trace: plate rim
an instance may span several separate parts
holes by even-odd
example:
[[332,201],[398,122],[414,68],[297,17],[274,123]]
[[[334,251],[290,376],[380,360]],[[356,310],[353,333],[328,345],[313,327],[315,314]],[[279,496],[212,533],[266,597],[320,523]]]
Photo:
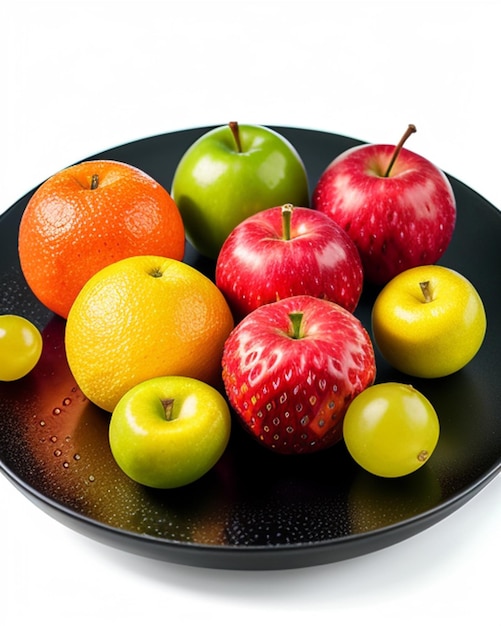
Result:
[[[501,458],[474,481],[460,491],[450,496],[434,507],[410,517],[376,529],[312,542],[299,542],[287,544],[255,545],[223,545],[181,541],[139,533],[113,526],[83,514],[40,492],[18,476],[0,460],[0,470],[16,489],[49,516],[82,535],[108,546],[118,548],[126,552],[162,561],[213,569],[244,570],[280,570],[301,568],[343,561],[376,552],[411,538],[450,516],[480,493],[485,487],[501,473]],[[135,549],[136,545],[149,546],[147,551]],[[357,544],[360,549],[352,551],[352,544]],[[274,559],[279,554],[281,559],[275,564]],[[339,551],[333,559],[332,549]],[[113,541],[106,540],[105,537],[112,537]],[[165,558],[166,552],[170,558]],[[245,558],[245,562],[238,561]]]

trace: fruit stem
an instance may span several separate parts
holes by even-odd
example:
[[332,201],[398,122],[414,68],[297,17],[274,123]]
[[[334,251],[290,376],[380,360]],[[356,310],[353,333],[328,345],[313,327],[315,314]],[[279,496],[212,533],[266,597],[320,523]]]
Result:
[[237,150],[237,152],[241,153],[242,149],[240,137],[239,128],[238,122],[234,121],[233,121],[228,124],[233,135],[236,144]]
[[293,205],[289,203],[282,205],[282,230],[283,228],[282,236],[283,240],[287,240],[287,241],[291,239],[291,220],[293,208]]
[[98,174],[93,174],[92,176],[90,189],[93,190],[97,189],[99,185],[99,178]]
[[416,126],[413,124],[409,124],[407,129],[400,141],[395,148],[391,159],[387,169],[383,177],[389,177],[390,173],[403,146],[406,141],[413,133],[417,132]]
[[425,302],[428,303],[432,301],[433,299],[430,287],[430,282],[428,281],[424,281],[419,283]]
[[292,312],[288,314],[292,324],[292,333],[291,337],[294,339],[299,339],[303,337],[301,330],[302,321],[303,317],[303,312]]
[[174,399],[172,398],[168,398],[166,399],[162,399],[161,402],[165,412],[165,417],[166,421],[171,421],[173,418],[173,411]]

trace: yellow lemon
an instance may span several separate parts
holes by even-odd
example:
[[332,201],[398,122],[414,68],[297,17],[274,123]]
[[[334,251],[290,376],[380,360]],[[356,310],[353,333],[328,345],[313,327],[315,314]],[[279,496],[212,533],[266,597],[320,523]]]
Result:
[[96,405],[111,412],[121,397],[136,384],[151,378],[168,375],[188,376],[215,386],[220,386],[222,349],[226,339],[233,327],[233,319],[225,299],[214,283],[202,273],[181,261],[157,256],[135,256],[114,263],[97,272],[84,286],[71,306],[66,325],[65,344],[68,363],[75,380],[84,394]]

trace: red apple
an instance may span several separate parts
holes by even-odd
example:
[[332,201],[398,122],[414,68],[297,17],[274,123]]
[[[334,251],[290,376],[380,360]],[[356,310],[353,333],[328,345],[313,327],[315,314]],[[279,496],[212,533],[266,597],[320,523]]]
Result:
[[443,255],[451,240],[456,222],[456,204],[452,188],[445,174],[428,160],[402,147],[408,136],[417,130],[411,124],[398,145],[364,145],[351,148],[335,158],[322,174],[312,194],[312,207],[328,215],[346,231],[355,243],[360,253],[366,280],[376,284],[384,284],[400,272],[415,266],[435,263]]
[[259,306],[295,295],[310,295],[331,300],[353,313],[358,303],[363,285],[363,272],[359,253],[348,235],[332,220],[322,213],[310,209],[287,204],[262,211],[241,222],[230,234],[224,243],[217,260],[215,277],[217,285],[226,298],[236,319],[240,319]]
[[223,380],[229,402],[247,431],[266,447],[282,454],[300,454],[322,450],[335,444],[341,439],[344,416],[348,406],[359,393],[374,382],[376,368],[372,343],[366,330],[354,315],[335,303],[311,296],[293,296],[258,308],[247,315],[234,329],[226,341],[223,354]]

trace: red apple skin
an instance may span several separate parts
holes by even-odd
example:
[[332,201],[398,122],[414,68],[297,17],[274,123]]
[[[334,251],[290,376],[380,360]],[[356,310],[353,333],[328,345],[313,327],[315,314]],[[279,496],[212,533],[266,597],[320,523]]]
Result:
[[[344,416],[351,400],[375,381],[376,367],[373,346],[367,331],[354,315],[335,303],[310,296],[295,296],[256,308],[238,324],[227,339],[223,354],[223,379],[228,399],[246,431],[264,447],[281,454],[302,454],[316,452],[332,446],[341,439]],[[294,337],[289,314],[294,312],[302,312],[301,333],[300,338]]]
[[332,220],[322,213],[303,207],[293,207],[290,222],[290,239],[283,238],[282,207],[278,206],[257,213],[239,224],[230,234],[223,245],[217,260],[215,280],[230,306],[235,318],[240,319],[260,306],[296,295],[310,295],[335,302],[352,313],[356,309],[363,287],[363,273],[361,260],[357,248],[346,233]]
[[312,194],[312,207],[329,216],[347,232],[358,248],[362,261],[365,279],[374,284],[382,285],[402,271],[419,265],[432,264],[439,260],[451,241],[456,221],[456,204],[452,188],[445,174],[427,159],[402,147],[388,177],[385,173],[395,149],[392,145],[369,144],[351,148],[334,159],[322,174]]

